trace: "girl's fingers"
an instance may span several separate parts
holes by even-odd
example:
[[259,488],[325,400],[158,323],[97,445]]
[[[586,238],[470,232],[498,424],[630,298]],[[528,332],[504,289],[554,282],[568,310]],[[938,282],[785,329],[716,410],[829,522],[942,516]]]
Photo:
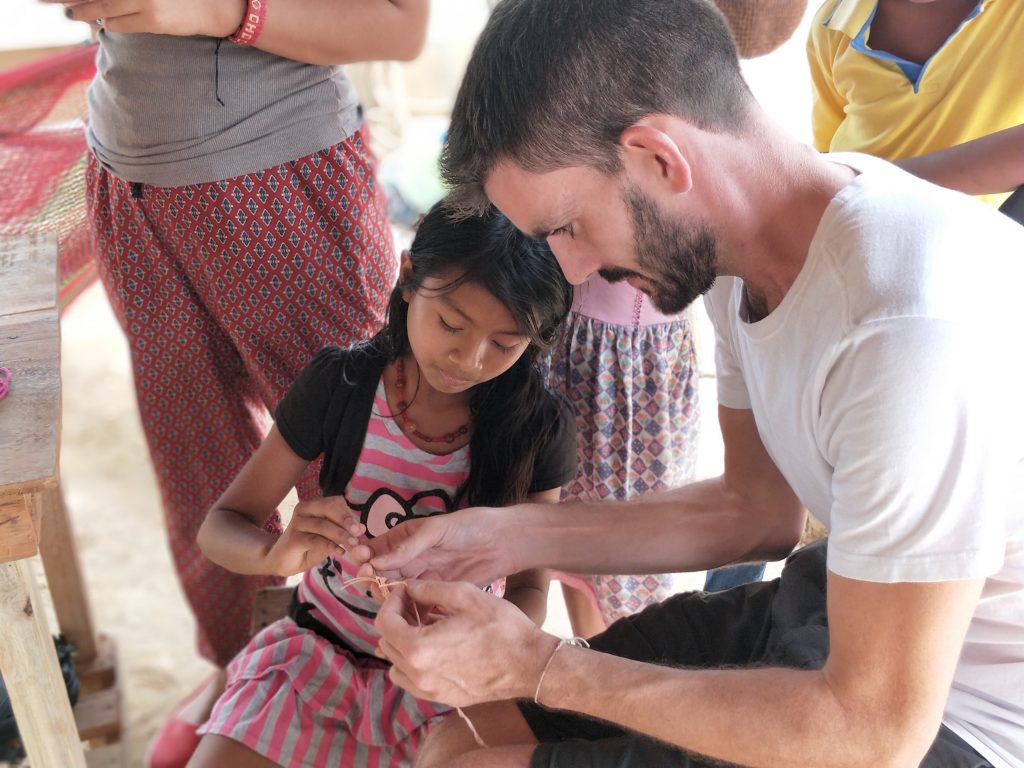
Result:
[[330,498],[298,503],[293,511],[293,515],[310,518],[322,518],[330,520],[338,526],[344,529],[346,538],[349,534],[349,525],[352,519],[352,513],[342,497],[335,496]]
[[360,540],[367,532],[366,526],[352,518],[350,515],[343,524],[343,526],[348,534],[348,538],[347,543],[350,551],[358,549],[359,562],[365,562],[372,558],[374,554],[372,548]]
[[[345,542],[348,548],[349,554],[351,559],[362,567],[369,567],[368,564],[372,558],[374,553],[366,544],[360,543],[357,539],[349,538]],[[373,569],[369,568],[370,572],[373,573]]]
[[341,527],[345,527],[352,520],[352,512],[342,496],[333,496],[322,500],[317,509],[323,512],[324,516],[328,517]]
[[285,575],[303,572],[315,567],[329,556],[339,557],[345,553],[339,550],[333,542],[313,534],[302,534],[292,535],[288,541],[282,543],[275,559],[282,563],[282,568],[290,572]]
[[314,563],[319,562],[331,554],[337,551],[338,547],[331,539],[323,537],[313,533],[307,533],[302,536],[304,541],[307,546],[307,550],[310,554],[307,558]]
[[350,536],[357,538],[366,534],[367,529],[363,524],[350,517],[345,521],[344,525]]
[[297,572],[313,567],[330,555],[337,556],[344,554],[332,540],[311,532],[301,532],[293,530],[280,538],[274,548],[274,560],[278,561],[290,570]]
[[288,526],[298,533],[313,534],[330,541],[335,546],[344,548],[347,542],[347,537],[344,530],[332,521],[325,518],[305,517],[293,518]]

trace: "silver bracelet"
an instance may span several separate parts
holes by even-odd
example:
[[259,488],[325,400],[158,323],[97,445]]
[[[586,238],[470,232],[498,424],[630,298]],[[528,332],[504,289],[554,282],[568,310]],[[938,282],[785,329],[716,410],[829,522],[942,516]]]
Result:
[[573,637],[571,638],[561,638],[549,657],[543,669],[539,679],[533,699],[535,704],[540,705],[539,696],[544,679],[557,653],[562,647],[568,645],[589,648],[589,644],[586,639],[579,637]]

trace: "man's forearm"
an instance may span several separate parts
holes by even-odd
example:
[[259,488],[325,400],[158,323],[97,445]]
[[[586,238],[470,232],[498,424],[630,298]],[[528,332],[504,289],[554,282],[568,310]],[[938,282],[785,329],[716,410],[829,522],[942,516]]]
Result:
[[917,765],[923,756],[921,742],[878,723],[876,718],[863,716],[838,700],[825,672],[770,668],[739,670],[692,670],[670,669],[572,647],[560,649],[545,677],[539,702],[549,707],[571,710],[617,724],[687,750],[732,763],[753,766],[800,765],[843,768]]
[[587,502],[523,505],[502,519],[508,535],[495,537],[508,542],[516,568],[550,567],[572,572],[595,573],[648,573],[703,570],[743,559],[779,559],[792,551],[803,528],[804,510],[791,502],[754,504],[730,491],[721,478],[714,478],[627,502]]
[[[547,668],[539,699],[544,705],[572,710],[607,720],[692,751],[744,765],[883,766],[917,766],[933,742],[955,674],[966,632],[984,582],[983,578],[923,583],[881,583],[853,580],[831,573],[827,574],[829,654],[820,672],[779,668],[681,669],[638,662],[584,649],[561,648]],[[533,659],[527,658],[516,665],[523,670],[519,695],[531,695]]]

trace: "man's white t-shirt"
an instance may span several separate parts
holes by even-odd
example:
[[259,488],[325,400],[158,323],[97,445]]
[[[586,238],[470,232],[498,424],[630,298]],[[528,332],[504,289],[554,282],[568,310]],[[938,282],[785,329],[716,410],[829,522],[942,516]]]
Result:
[[721,277],[705,299],[716,333],[719,404],[734,409],[751,409],[767,451],[810,512],[829,527],[828,568],[839,576],[875,582],[929,582],[985,577],[985,585],[966,637],[943,721],[997,766],[1024,768],[1024,354],[1024,229],[977,201],[923,182],[883,161],[851,152],[828,157],[861,173],[829,203],[812,241],[804,267],[779,306],[763,320],[748,323],[742,279]]

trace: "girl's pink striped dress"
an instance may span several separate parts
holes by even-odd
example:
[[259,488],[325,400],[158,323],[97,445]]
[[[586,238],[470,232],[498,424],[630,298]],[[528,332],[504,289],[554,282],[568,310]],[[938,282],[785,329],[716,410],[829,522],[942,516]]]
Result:
[[[378,603],[366,596],[366,585],[341,586],[356,574],[356,567],[346,559],[331,559],[305,574],[296,592],[301,614],[319,624],[319,633],[300,626],[290,618],[280,620],[259,633],[228,667],[228,687],[200,732],[228,736],[282,766],[355,766],[371,768],[409,765],[427,729],[450,710],[445,706],[413,698],[388,680],[388,666],[372,656],[377,637],[372,626]],[[408,518],[452,511],[451,499],[469,472],[468,446],[443,457],[426,453],[412,444],[390,416],[382,382],[377,390],[362,452],[345,494],[350,506],[374,536]]]

